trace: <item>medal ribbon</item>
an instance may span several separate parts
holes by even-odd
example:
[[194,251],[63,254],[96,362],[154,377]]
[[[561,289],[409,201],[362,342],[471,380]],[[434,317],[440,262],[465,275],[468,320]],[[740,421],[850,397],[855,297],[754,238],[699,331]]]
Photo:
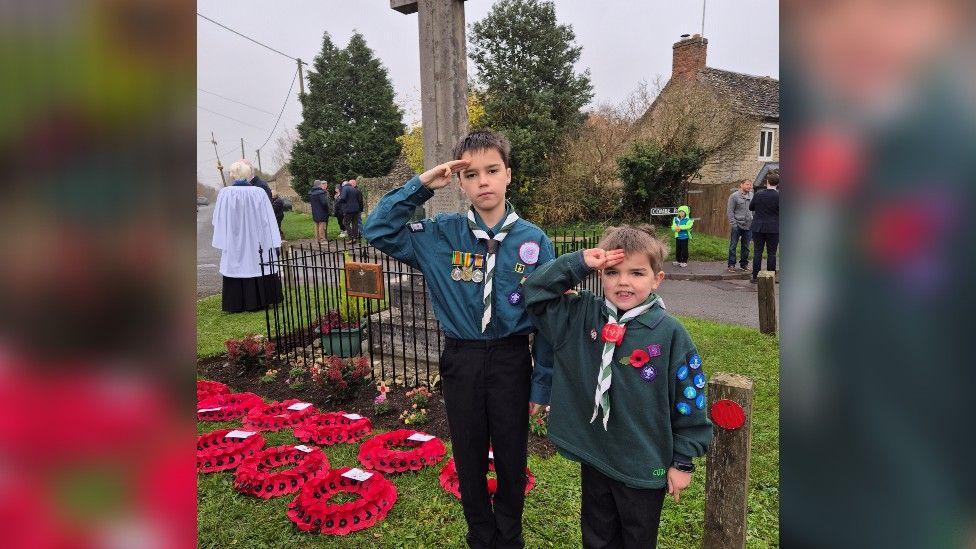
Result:
[[[617,344],[613,341],[605,341],[597,381],[594,404],[594,410],[591,423],[595,421],[601,408],[603,409],[603,426],[606,431],[610,413],[609,389],[611,385],[612,361]],[[608,318],[608,324],[617,324],[623,326],[653,306],[658,297],[652,294],[644,303],[628,311],[618,318],[618,309],[608,300],[604,301]]]
[[482,321],[482,334],[486,331],[491,318],[493,295],[493,273],[496,257],[496,250],[520,217],[508,205],[505,210],[510,212],[504,221],[498,233],[491,237],[476,224],[474,207],[470,208],[467,213],[468,225],[474,237],[480,240],[485,240],[488,250],[486,256],[486,268],[483,291],[484,311]]

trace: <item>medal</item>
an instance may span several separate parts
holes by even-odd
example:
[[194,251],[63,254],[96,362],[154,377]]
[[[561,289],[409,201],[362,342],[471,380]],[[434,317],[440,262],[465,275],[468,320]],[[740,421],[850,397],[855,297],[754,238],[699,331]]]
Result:
[[471,280],[476,283],[481,283],[484,279],[484,272],[479,269],[475,269],[472,273]]
[[479,270],[484,267],[484,256],[480,254],[474,254],[474,261],[473,265],[474,269]]
[[471,265],[473,257],[473,254],[470,252],[465,252],[463,255],[463,266],[461,274],[463,281],[471,281],[473,276]]
[[451,274],[451,278],[455,281],[462,281],[462,271],[460,267],[462,263],[462,253],[459,251],[453,251],[452,258],[452,264],[453,268]]
[[520,293],[518,291],[514,291],[516,292],[513,292],[509,295],[508,300],[511,305],[517,305],[520,301],[522,297]]

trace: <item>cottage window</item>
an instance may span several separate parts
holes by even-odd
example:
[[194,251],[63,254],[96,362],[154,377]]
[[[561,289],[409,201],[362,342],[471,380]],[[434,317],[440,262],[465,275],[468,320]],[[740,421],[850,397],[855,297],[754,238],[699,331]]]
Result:
[[773,142],[776,127],[763,127],[760,132],[759,141],[759,152],[758,159],[766,161],[773,160]]

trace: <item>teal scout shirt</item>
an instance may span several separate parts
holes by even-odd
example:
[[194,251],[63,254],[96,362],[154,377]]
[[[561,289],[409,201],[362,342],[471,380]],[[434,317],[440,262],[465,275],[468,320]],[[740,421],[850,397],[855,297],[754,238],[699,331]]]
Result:
[[[491,321],[486,332],[480,331],[483,312],[483,282],[457,281],[452,278],[455,252],[477,254],[484,258],[487,252],[487,245],[473,236],[464,215],[457,213],[438,214],[435,218],[408,222],[415,210],[435,194],[415,176],[402,187],[389,192],[379,202],[363,226],[363,232],[370,244],[387,254],[423,272],[434,311],[446,335],[452,338],[468,340],[489,340],[537,332],[525,311],[522,278],[554,258],[554,250],[551,242],[544,232],[532,223],[519,219],[498,248],[493,280],[494,296]],[[537,403],[548,403],[552,348],[543,337],[536,337],[533,352],[535,365],[530,400]],[[476,222],[492,237],[495,233],[476,214]]]
[[[604,343],[600,332],[607,321],[604,299],[586,290],[577,294],[564,294],[592,272],[583,261],[581,251],[562,256],[535,271],[525,284],[526,306],[543,335],[549,339],[555,350],[548,435],[565,457],[591,465],[610,477],[636,488],[660,488],[667,485],[666,471],[674,460],[688,461],[705,453],[713,436],[712,424],[707,417],[704,394],[705,376],[697,351],[685,328],[658,304],[627,323],[623,343],[617,347],[611,365],[613,369],[609,393],[612,413],[605,431],[600,417],[591,423],[597,379]],[[639,348],[652,357],[643,369],[620,363]]]

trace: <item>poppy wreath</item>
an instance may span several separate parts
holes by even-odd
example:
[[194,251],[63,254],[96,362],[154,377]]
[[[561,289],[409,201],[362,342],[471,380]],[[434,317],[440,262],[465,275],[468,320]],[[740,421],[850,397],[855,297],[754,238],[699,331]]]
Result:
[[228,438],[224,436],[231,432],[231,429],[219,429],[198,437],[196,462],[198,472],[206,473],[229,470],[236,468],[248,457],[253,455],[264,446],[265,441],[260,434],[254,434],[245,438]]
[[[409,471],[418,471],[426,465],[432,465],[441,461],[446,453],[446,448],[443,442],[436,437],[423,442],[408,439],[411,435],[424,434],[414,430],[400,429],[375,436],[361,445],[358,455],[358,460],[364,467],[386,473],[397,473]],[[398,446],[412,446],[412,450],[400,450],[392,449]]]
[[242,422],[243,426],[249,429],[269,431],[276,431],[286,428],[291,428],[299,425],[316,412],[314,406],[309,406],[301,410],[289,410],[288,407],[303,401],[293,399],[280,402],[274,402],[260,405],[250,409],[246,414]]
[[228,386],[219,382],[207,380],[197,380],[197,399],[198,403],[211,397],[224,394],[228,394],[231,392]]
[[248,392],[242,393],[233,393],[213,396],[198,403],[197,421],[211,421],[222,422],[234,420],[243,417],[250,409],[262,404],[263,400],[258,395]]
[[[286,495],[298,491],[304,483],[321,472],[330,468],[328,458],[319,448],[313,448],[307,452],[292,445],[284,445],[265,449],[245,459],[235,472],[234,488],[240,492],[264,499]],[[275,472],[271,469],[290,464],[296,464],[292,468]]]
[[327,412],[310,415],[298,426],[294,430],[294,436],[304,442],[311,442],[321,445],[331,445],[340,443],[353,442],[360,440],[370,433],[372,428],[371,421],[364,416],[354,420],[344,416],[346,412]]
[[[364,481],[359,481],[341,476],[351,468],[345,467],[330,470],[306,482],[288,508],[287,515],[302,531],[315,531],[325,534],[344,535],[370,527],[385,517],[397,499],[397,493],[395,485],[379,473],[372,473],[372,476]],[[361,496],[355,500],[343,504],[329,503],[329,499],[337,493],[347,493]]]
[[[459,482],[454,459],[452,456],[442,469],[439,475],[439,480],[443,489],[457,498],[461,498],[459,486]],[[524,494],[528,494],[535,485],[535,477],[527,466],[526,469],[526,481]],[[489,496],[493,497],[497,489],[497,480],[493,478],[487,478],[487,485]],[[489,471],[495,471],[493,458],[489,458]]]

